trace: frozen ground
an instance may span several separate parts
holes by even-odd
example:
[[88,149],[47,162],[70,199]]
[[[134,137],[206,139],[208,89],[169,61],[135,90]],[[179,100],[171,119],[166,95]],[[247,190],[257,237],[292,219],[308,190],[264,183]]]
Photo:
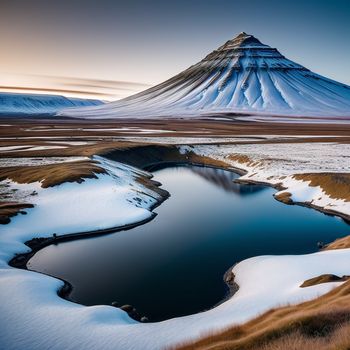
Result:
[[[210,311],[156,323],[143,324],[130,319],[125,312],[110,306],[98,306],[86,307],[64,300],[57,296],[57,290],[64,284],[57,279],[32,272],[10,268],[7,263],[15,253],[23,252],[28,249],[23,243],[31,238],[49,236],[55,233],[59,234],[117,226],[141,220],[151,215],[149,208],[156,200],[155,195],[134,180],[137,176],[146,174],[130,167],[98,157],[98,161],[108,170],[108,174],[98,175],[98,179],[88,179],[81,184],[64,184],[43,190],[38,183],[24,185],[8,182],[11,187],[23,193],[34,190],[39,193],[32,199],[36,206],[28,211],[28,215],[14,217],[9,225],[1,226],[0,243],[0,297],[2,301],[0,308],[1,317],[0,342],[5,349],[58,349],[108,349],[119,350],[130,349],[155,350],[200,336],[207,331],[219,330],[230,325],[248,320],[271,308],[290,303],[297,303],[314,298],[329,291],[341,283],[327,283],[306,288],[298,288],[304,280],[327,273],[343,276],[349,274],[350,249],[323,252],[299,256],[260,256],[243,261],[232,269],[240,289],[231,299]],[[190,151],[228,161],[228,155],[237,154],[247,155],[257,164],[249,165],[231,160],[232,165],[246,169],[248,173],[245,178],[274,183],[278,178],[285,175],[292,187],[290,177],[294,172],[327,171],[347,171],[349,145],[313,144],[277,145],[236,145],[179,147],[182,154]],[[141,202],[134,199],[140,196]],[[314,194],[305,192],[309,197]]]

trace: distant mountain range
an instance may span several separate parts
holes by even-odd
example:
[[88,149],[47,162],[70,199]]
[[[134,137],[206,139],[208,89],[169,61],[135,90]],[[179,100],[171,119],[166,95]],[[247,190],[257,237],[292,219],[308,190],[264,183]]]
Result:
[[62,110],[58,115],[88,118],[154,117],[189,117],[205,115],[253,114],[292,116],[331,117],[350,118],[350,87],[346,85],[321,76],[286,58],[276,49],[262,43],[256,38],[243,32],[208,55],[203,60],[170,79],[160,84],[129,97],[113,102],[91,107]]
[[103,102],[98,100],[71,98],[58,95],[34,94],[0,92],[0,116],[51,116],[61,109],[72,107],[95,106],[103,104]]

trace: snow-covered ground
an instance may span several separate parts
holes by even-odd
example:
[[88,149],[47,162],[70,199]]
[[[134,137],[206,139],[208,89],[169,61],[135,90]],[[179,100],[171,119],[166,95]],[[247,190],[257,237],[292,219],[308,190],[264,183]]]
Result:
[[[35,207],[27,210],[28,215],[18,215],[11,219],[11,223],[1,228],[3,244],[15,236],[21,243],[34,237],[44,237],[53,233],[60,234],[76,233],[117,227],[144,220],[152,216],[150,208],[161,198],[135,180],[141,176],[151,176],[142,171],[117,162],[113,162],[101,157],[94,157],[108,173],[104,174],[97,174],[97,179],[86,179],[82,184],[74,183],[65,183],[54,187],[42,188],[40,181],[28,184],[21,184],[8,180],[0,182],[1,184],[6,186],[6,191],[14,191],[17,201],[28,201]],[[10,257],[16,252],[18,253],[29,249],[20,243],[16,249],[8,251]]]
[[[87,179],[81,184],[64,184],[43,190],[38,183],[23,185],[7,182],[14,189],[39,192],[32,200],[36,207],[27,210],[28,214],[14,217],[9,225],[0,226],[0,297],[2,301],[0,308],[1,321],[0,334],[0,344],[5,349],[48,349],[52,350],[71,349],[156,350],[197,337],[208,331],[212,332],[250,319],[273,307],[309,300],[327,292],[342,283],[327,283],[305,288],[298,287],[306,280],[324,274],[349,275],[350,249],[322,252],[298,256],[260,256],[243,261],[232,269],[240,289],[231,299],[209,311],[156,323],[137,323],[121,310],[110,306],[96,306],[86,307],[61,299],[56,292],[64,283],[51,277],[32,272],[9,267],[7,263],[14,254],[29,250],[23,243],[31,238],[50,236],[54,233],[60,234],[116,226],[141,220],[152,215],[148,208],[156,201],[155,195],[134,180],[139,175],[148,175],[133,168],[97,157],[109,174],[100,174],[97,179]],[[190,151],[228,161],[233,165],[248,171],[246,178],[272,183],[285,175],[287,180],[296,172],[344,171],[347,166],[346,154],[350,154],[348,145],[316,144],[300,144],[259,145],[185,146],[180,147],[181,154]],[[254,161],[249,165],[227,158],[233,154],[247,155]],[[142,199],[141,203],[133,198],[137,196]]]

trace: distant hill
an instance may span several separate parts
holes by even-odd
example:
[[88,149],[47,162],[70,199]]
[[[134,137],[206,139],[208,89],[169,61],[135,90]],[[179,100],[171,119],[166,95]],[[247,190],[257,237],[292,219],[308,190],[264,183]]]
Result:
[[21,93],[14,93],[0,92],[0,116],[48,116],[53,115],[63,108],[76,107],[97,106],[103,104],[103,102],[98,100],[71,98],[58,95],[33,94]]

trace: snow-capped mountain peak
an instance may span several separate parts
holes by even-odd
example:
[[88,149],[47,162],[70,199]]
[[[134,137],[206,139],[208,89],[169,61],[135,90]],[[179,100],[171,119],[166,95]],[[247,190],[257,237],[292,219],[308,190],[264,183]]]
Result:
[[216,114],[243,113],[241,114],[253,113],[273,115],[350,117],[350,87],[314,73],[301,65],[286,58],[276,49],[262,43],[252,35],[243,32],[209,54],[201,61],[170,79],[145,91],[121,100],[96,107],[71,109],[63,111],[62,115],[97,118],[132,117],[149,117],[194,116]]

